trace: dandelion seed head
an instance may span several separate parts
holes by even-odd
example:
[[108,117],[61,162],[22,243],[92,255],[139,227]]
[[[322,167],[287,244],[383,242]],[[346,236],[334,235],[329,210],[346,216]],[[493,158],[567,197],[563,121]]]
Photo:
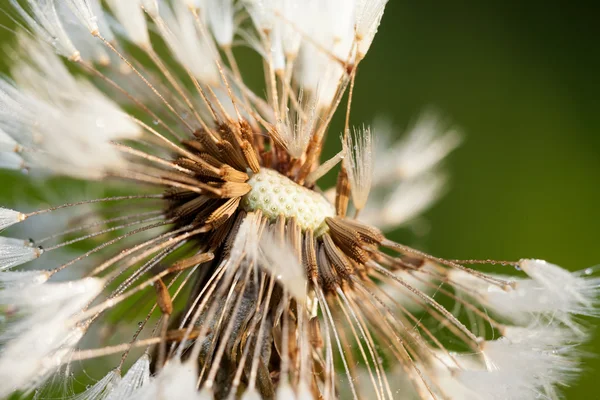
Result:
[[[354,82],[384,15],[386,0],[226,0],[106,0],[13,0],[1,7],[21,25],[10,48],[11,76],[0,79],[0,168],[31,171],[38,179],[55,178],[64,203],[40,207],[38,198],[24,202],[37,208],[24,214],[22,206],[0,206],[0,255],[0,351],[0,397],[33,391],[56,379],[66,388],[82,367],[112,365],[97,382],[67,399],[276,399],[395,398],[401,393],[415,398],[486,399],[558,398],[560,386],[573,381],[581,370],[579,345],[590,335],[579,317],[598,315],[598,281],[594,269],[574,273],[544,261],[445,260],[388,239],[382,231],[407,225],[441,196],[446,180],[442,161],[461,141],[456,129],[445,127],[433,113],[426,113],[402,141],[392,142],[379,127],[354,129],[350,125]],[[245,78],[249,65],[239,46],[255,50],[264,67],[264,91],[255,93]],[[65,188],[75,179],[106,195],[80,199]],[[328,158],[322,153],[327,134],[341,137],[336,156]],[[347,113],[342,135],[329,125],[337,111]],[[497,264],[494,274],[479,272],[479,264]],[[329,188],[322,177],[335,174],[337,182]]]

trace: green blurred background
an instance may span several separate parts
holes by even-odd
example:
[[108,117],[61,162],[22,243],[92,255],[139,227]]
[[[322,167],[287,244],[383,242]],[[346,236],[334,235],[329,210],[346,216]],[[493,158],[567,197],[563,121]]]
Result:
[[[433,105],[465,132],[466,142],[450,157],[447,167],[452,179],[448,194],[426,215],[432,226],[427,235],[419,240],[420,246],[437,255],[450,258],[471,258],[518,259],[524,257],[542,258],[575,271],[600,263],[599,229],[600,215],[600,112],[599,108],[600,34],[595,7],[586,8],[579,2],[551,2],[405,1],[391,0],[373,47],[361,68],[355,93],[353,122],[368,120],[379,114],[389,115],[400,126],[405,126],[425,107]],[[600,356],[586,360],[586,371],[578,381],[564,391],[566,399],[598,399],[598,375],[600,371]],[[586,350],[600,354],[600,332],[596,330],[592,343]],[[407,237],[406,233],[398,232],[397,240]]]
[[[573,270],[579,270],[600,263],[600,254],[597,235],[600,218],[598,175],[600,171],[600,115],[598,111],[600,86],[599,30],[596,11],[579,3],[540,2],[412,1],[390,0],[376,40],[359,73],[354,97],[352,123],[371,122],[375,116],[388,116],[402,131],[425,107],[434,106],[465,133],[465,143],[448,159],[447,168],[452,178],[448,194],[426,214],[431,229],[420,239],[405,230],[393,234],[396,240],[417,241],[420,248],[446,258],[487,258],[515,260],[524,257],[543,258]],[[565,393],[567,399],[599,399],[596,377],[600,372],[600,356],[586,360],[586,372]],[[0,200],[10,197],[16,177],[0,174]],[[600,354],[600,335],[597,331],[586,351]],[[0,31],[2,43],[11,36],[8,32]],[[0,23],[11,25],[5,16],[0,15]]]

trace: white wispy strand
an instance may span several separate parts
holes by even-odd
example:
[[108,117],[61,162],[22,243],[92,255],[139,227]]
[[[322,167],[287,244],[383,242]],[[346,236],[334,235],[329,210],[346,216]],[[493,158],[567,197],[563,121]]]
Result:
[[373,173],[373,140],[370,128],[363,128],[359,130],[354,130],[352,134],[348,132],[342,138],[343,148],[346,155],[343,162],[348,174],[348,178],[351,186],[351,194],[355,208],[359,210],[365,207],[371,188]]
[[145,354],[137,360],[130,368],[125,375],[111,392],[106,396],[105,400],[128,400],[139,389],[150,383],[150,360],[147,354]]
[[299,383],[297,400],[314,400],[314,397],[310,388],[310,386],[307,382],[303,381]]
[[26,219],[26,215],[17,211],[1,207],[0,208],[0,231],[8,227],[18,223]]
[[207,0],[177,0],[183,2],[186,6],[192,9],[196,9],[202,11],[206,10],[205,9]]
[[242,394],[241,399],[242,400],[263,400],[262,396],[260,394],[257,390],[256,388],[251,388],[253,389],[247,390]]
[[256,213],[249,213],[244,219],[242,223],[241,223],[230,251],[230,258],[234,264],[237,260],[241,260],[244,255],[249,261],[251,263],[255,262],[258,258],[259,240],[260,240],[259,229],[260,227],[259,218]]
[[[58,173],[87,178],[101,178],[106,170],[123,165],[122,155],[109,143],[113,140],[138,137],[143,132],[115,103],[89,82],[84,80],[75,80],[68,72],[52,52],[37,51],[41,46],[34,46],[32,41],[23,41],[23,47],[30,59],[13,67],[16,82],[20,87],[19,89],[7,81],[0,80],[0,126],[14,139],[26,147],[38,150],[25,154],[32,163]],[[54,79],[60,77],[65,79]]]
[[382,198],[372,195],[364,210],[360,214],[359,219],[364,222],[384,230],[394,229],[403,225],[415,219],[428,209],[443,195],[447,180],[446,176],[439,173],[431,172],[410,180],[400,182],[392,193],[387,195]]
[[27,0],[29,13],[15,0],[10,0],[11,4],[24,20],[29,28],[31,28],[38,37],[53,46],[56,52],[72,60],[79,60],[80,54],[71,41],[62,24],[55,6],[55,0]]
[[273,29],[276,22],[276,11],[279,1],[277,0],[243,0],[243,3],[251,17],[254,24],[257,30],[262,32],[267,33]]
[[276,391],[276,400],[295,400],[297,399],[296,395],[291,386],[286,380],[285,382],[280,383]]
[[206,18],[216,40],[219,45],[224,47],[231,46],[235,31],[234,15],[235,11],[233,0],[206,0]]
[[200,399],[200,394],[195,387],[198,379],[196,361],[189,361],[184,363],[178,360],[170,360],[148,384],[143,386],[128,398],[132,400],[153,400],[176,399],[196,400]]
[[[277,121],[277,132],[289,154],[296,158],[300,158],[306,149],[314,131],[315,124],[318,117],[316,106],[317,97],[312,97],[307,103],[302,113],[297,114],[295,124],[289,117],[284,121]],[[298,95],[299,102],[302,102],[303,94],[302,92]]]
[[303,40],[300,49],[294,71],[294,77],[298,84],[312,95],[318,96],[318,109],[325,109],[330,107],[340,83],[346,72],[341,63],[353,60],[352,56],[354,33],[354,10],[352,1],[338,0],[329,0],[325,1],[312,1],[301,4],[301,10],[297,18],[293,20],[304,37],[309,36],[310,40]]
[[157,16],[159,12],[159,5],[157,0],[141,0],[141,3],[144,10],[153,18]]
[[129,40],[142,48],[149,48],[151,47],[149,34],[145,16],[142,7],[142,0],[107,0],[107,2],[111,8],[116,18],[125,31]]
[[[17,37],[17,44],[16,49],[20,54],[19,61],[15,63],[11,69],[11,76],[21,91],[26,91],[33,93],[47,101],[56,102],[68,101],[70,97],[77,93],[77,82],[72,73],[68,70],[63,61],[49,46],[24,32],[18,32]],[[15,102],[19,98],[18,90],[5,83],[3,90],[8,91],[12,89],[15,93],[11,94]],[[21,140],[23,132],[11,132],[15,140]],[[81,32],[81,25],[76,22],[77,29]],[[9,119],[0,123],[10,123]],[[92,37],[86,33],[84,37]],[[63,11],[70,12],[67,8]]]
[[302,34],[298,28],[303,26],[306,15],[305,11],[306,5],[301,3],[301,0],[282,0],[281,9],[282,17],[277,21],[276,29],[281,29],[281,34],[283,50],[284,53],[287,58],[293,60],[297,57],[302,39]]
[[[84,26],[88,29],[91,34],[97,34],[99,31],[98,18],[95,14],[94,9],[98,9],[97,0],[64,0],[74,14]],[[96,3],[96,7],[94,7],[93,3]]]
[[377,31],[388,0],[356,0],[355,29],[355,33],[358,44],[358,58],[360,59],[364,58],[370,47]]
[[0,289],[13,289],[21,290],[26,288],[29,286],[35,286],[46,282],[51,277],[47,271],[5,271],[0,274]]
[[[57,3],[57,10],[66,31],[73,43],[80,53],[82,58],[87,61],[95,61],[102,65],[108,65],[111,61],[111,57],[116,57],[107,48],[93,33],[99,32],[107,41],[112,42],[115,38],[105,17],[105,13],[100,4],[97,0],[93,0],[89,4],[92,16],[78,15],[68,3],[62,1]],[[92,18],[93,24],[86,23],[87,18]],[[90,30],[95,29],[95,31]]]
[[47,283],[9,286],[0,292],[0,304],[16,311],[16,321],[12,321],[0,337],[0,341],[4,343],[0,357],[0,381],[5,382],[0,387],[0,397],[4,397],[14,391],[21,390],[29,391],[37,387],[69,360],[71,354],[84,333],[84,329],[76,326],[78,313],[102,291],[105,282],[94,278],[87,278],[82,280],[58,283]]
[[22,157],[15,153],[4,153],[0,152],[0,169],[16,170],[20,170],[26,168],[26,164]]
[[597,304],[600,285],[600,278],[586,276],[585,271],[577,273],[572,273],[555,265],[538,260],[522,260],[519,264],[531,279],[516,278],[503,276],[497,276],[505,280],[514,280],[513,287],[501,288],[463,271],[453,270],[448,273],[448,277],[451,281],[456,282],[460,291],[481,303],[489,311],[500,315],[517,324],[526,324],[536,315],[564,323],[577,333],[581,332],[579,326],[573,322],[573,315],[595,315],[595,305]]
[[106,400],[110,394],[121,381],[121,376],[117,370],[112,370],[98,382],[92,386],[88,388],[83,392],[74,396],[67,398],[67,400]]
[[546,296],[541,296],[540,301],[549,303],[559,310],[573,314],[586,315],[597,315],[598,298],[600,293],[600,278],[587,276],[593,272],[591,268],[580,272],[572,273],[556,265],[547,262],[543,260],[528,259],[524,259],[519,262],[520,268],[532,279],[537,283],[537,287],[531,289],[536,289],[540,295],[542,290],[546,292]]
[[13,152],[18,151],[20,147],[16,141],[3,130],[0,127],[0,153],[9,152]]
[[400,141],[394,144],[390,143],[390,139],[396,135],[391,124],[385,120],[375,120],[374,128],[378,136],[378,149],[383,150],[378,153],[377,162],[375,166],[373,182],[374,186],[383,186],[391,181],[411,179],[434,168],[451,152],[461,143],[462,138],[459,132],[453,129],[446,129],[439,116],[431,111],[426,111],[419,119],[407,135]]
[[208,27],[200,33],[196,23],[195,18],[187,6],[182,2],[178,1],[173,4],[171,8],[167,3],[160,7],[159,17],[155,19],[159,32],[175,56],[183,66],[187,69],[202,83],[213,86],[220,86],[220,77],[215,58],[217,53],[211,38],[207,37],[208,33]]
[[22,239],[4,237],[0,237],[0,271],[3,271],[25,263],[38,257],[42,254],[42,250],[33,246],[30,242]]
[[[552,343],[540,333],[547,333],[547,330],[533,330],[527,334],[512,338],[504,337],[497,340],[484,342],[482,346],[486,368],[481,370],[462,370],[455,373],[456,379],[476,394],[478,399],[509,400],[524,400],[533,398],[550,399],[557,399],[555,386],[567,384],[578,371],[577,352],[573,347],[560,341]],[[564,341],[568,335],[561,333],[553,334],[554,338],[561,337]]]
[[268,232],[263,232],[259,245],[260,250],[259,259],[259,264],[279,281],[283,287],[287,289],[294,298],[301,303],[306,302],[306,294],[307,280],[305,270],[300,263],[294,251],[288,243],[283,243]]

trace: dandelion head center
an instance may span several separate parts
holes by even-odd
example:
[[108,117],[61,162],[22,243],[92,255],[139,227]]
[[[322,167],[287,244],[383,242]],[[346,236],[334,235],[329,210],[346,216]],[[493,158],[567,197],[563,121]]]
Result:
[[262,168],[259,172],[253,175],[247,183],[253,188],[242,198],[242,205],[246,211],[252,212],[260,210],[269,220],[274,220],[281,216],[288,218],[295,218],[299,226],[304,230],[320,231],[325,225],[325,218],[335,216],[335,208],[323,195],[298,184],[276,171],[268,168]]

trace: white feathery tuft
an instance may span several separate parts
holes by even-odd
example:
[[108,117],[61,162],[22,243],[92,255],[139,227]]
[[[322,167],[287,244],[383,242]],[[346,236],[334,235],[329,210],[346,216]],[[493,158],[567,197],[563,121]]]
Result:
[[214,395],[212,390],[206,387],[202,387],[200,391],[199,390],[199,395],[198,400],[212,400],[214,399]]
[[373,186],[383,186],[390,182],[395,182],[399,179],[405,180],[412,179],[431,170],[443,160],[446,156],[460,145],[462,138],[459,132],[453,129],[446,129],[440,118],[432,111],[425,111],[414,126],[402,140],[394,144],[390,143],[390,139],[396,136],[393,126],[387,121],[379,119],[375,121],[374,128],[378,135],[377,150],[385,150],[377,152],[378,156],[374,171]]
[[547,262],[543,260],[527,259],[523,259],[519,263],[520,268],[536,283],[536,287],[531,289],[540,292],[543,290],[547,294],[539,300],[552,304],[556,310],[568,313],[582,315],[597,315],[595,309],[598,304],[598,297],[600,293],[600,277],[589,277],[594,271],[591,269],[587,269],[580,272],[572,273],[556,265]]
[[247,214],[242,223],[241,223],[230,251],[230,259],[235,263],[242,259],[245,256],[250,263],[254,263],[258,260],[259,238],[260,238],[259,231],[260,227],[259,218],[255,212]]
[[9,0],[11,4],[21,17],[40,39],[51,45],[57,53],[72,60],[80,60],[80,54],[71,41],[62,24],[55,6],[55,0],[27,0],[28,7],[28,11],[15,0]]
[[19,146],[17,142],[9,135],[2,129],[0,127],[0,153],[4,153],[6,152],[11,153],[16,151],[19,150]]
[[68,400],[106,400],[108,397],[121,382],[121,378],[120,373],[116,370],[112,370],[99,381],[90,387],[89,387],[83,392],[66,399]]
[[364,58],[370,47],[377,31],[388,0],[356,0],[355,29],[355,33],[358,44],[358,60]]
[[277,18],[276,13],[276,9],[278,5],[278,0],[243,0],[243,4],[248,11],[257,30],[262,33],[268,33],[274,28]]
[[275,29],[281,30],[281,41],[285,57],[291,61],[296,60],[302,40],[302,32],[300,32],[298,27],[302,27],[305,23],[304,21],[306,17],[305,6],[300,0],[281,0],[281,16],[278,20]]
[[297,400],[314,400],[314,397],[310,388],[309,384],[302,380],[299,384],[298,391]]
[[294,76],[300,87],[313,96],[318,96],[317,105],[319,109],[329,109],[340,84],[347,76],[346,71],[343,66],[344,63],[353,61],[354,17],[353,1],[330,0],[322,2],[316,1],[301,3],[301,9],[296,18],[291,21],[298,27],[294,29],[308,39],[302,41],[297,61],[294,65]]
[[22,40],[31,44],[26,46],[28,60],[18,64],[13,68],[15,80],[20,89],[7,81],[0,79],[0,128],[23,146],[37,150],[25,154],[34,165],[46,168],[57,173],[94,179],[102,178],[108,169],[122,166],[124,161],[121,154],[109,143],[114,140],[139,137],[143,132],[116,104],[88,81],[78,80],[71,76],[54,53],[42,50],[43,46],[35,46],[33,41]]
[[1,230],[25,220],[27,217],[26,215],[20,212],[6,208],[0,207],[0,230]]
[[549,332],[545,330],[533,330],[528,334],[512,338],[504,337],[497,340],[487,341],[482,344],[484,358],[486,367],[479,370],[462,370],[455,373],[456,379],[481,399],[516,400],[535,398],[557,399],[555,385],[566,385],[578,370],[577,352],[572,345],[566,345],[564,341],[569,336],[563,332],[552,334],[553,338],[563,338],[557,341],[550,341],[540,334]]
[[149,15],[153,18],[156,17],[159,13],[159,4],[157,0],[141,0],[141,4],[143,8],[146,12]]
[[382,198],[377,197],[375,192],[375,196],[371,196],[367,205],[358,218],[364,222],[384,230],[394,229],[407,223],[413,220],[429,208],[443,195],[447,179],[445,175],[435,172],[431,172],[406,181],[401,181],[392,193]]
[[185,4],[188,8],[200,10],[201,12],[205,10],[207,0],[178,0]]
[[34,247],[29,241],[21,239],[4,237],[0,237],[0,271],[12,268],[38,258],[43,253],[42,249]]
[[97,34],[99,31],[98,18],[95,14],[95,10],[99,9],[99,5],[98,0],[65,0],[66,3],[81,23],[88,29],[91,34]]
[[[68,102],[77,92],[77,81],[71,72],[67,68],[61,57],[56,54],[50,46],[31,37],[22,31],[16,36],[18,44],[17,48],[20,54],[20,58],[10,70],[14,81],[21,91],[26,91],[50,102]],[[17,102],[18,90],[7,83],[2,86],[3,91],[8,92],[13,102]],[[6,129],[7,134],[20,143],[23,137],[23,133],[10,131],[10,127]],[[81,25],[76,21],[72,26],[81,31]],[[64,5],[65,12],[72,13]],[[85,37],[91,37],[87,33]],[[5,97],[4,101],[9,101]]]
[[223,47],[228,47],[232,45],[236,26],[235,25],[234,17],[235,11],[233,0],[206,0],[206,18],[216,40],[219,45]]
[[154,400],[175,399],[200,400],[200,393],[196,390],[196,385],[198,377],[196,364],[191,361],[183,363],[179,360],[170,360],[150,382],[133,393],[129,399],[134,400]]
[[276,400],[294,400],[298,399],[290,384],[286,381],[287,382],[280,383],[276,391],[276,397],[275,395]]
[[303,303],[306,301],[306,294],[307,280],[305,270],[300,263],[294,251],[289,244],[282,242],[269,232],[263,232],[260,242],[259,264],[266,270],[272,274],[289,292],[298,302]]
[[51,277],[47,271],[5,271],[0,274],[0,289],[14,289],[21,290],[26,288],[29,286],[35,286],[46,282]]
[[145,354],[137,360],[130,368],[125,375],[110,393],[106,396],[105,400],[128,400],[139,389],[150,383],[150,360],[147,354]]
[[82,280],[58,283],[40,283],[34,281],[27,285],[13,285],[0,291],[0,304],[14,310],[14,321],[8,321],[8,328],[1,334],[0,340],[4,345],[0,360],[0,381],[9,383],[0,387],[0,397],[4,397],[14,391],[20,390],[29,391],[40,385],[63,365],[68,362],[75,347],[86,331],[77,325],[77,316],[85,306],[95,298],[102,290],[105,284],[101,279],[86,278]]
[[263,398],[258,391],[254,388],[247,390],[242,394],[241,399],[242,400],[263,400]]
[[116,18],[124,29],[130,41],[143,48],[150,48],[151,46],[146,19],[142,6],[142,0],[129,0],[125,1],[121,0],[107,0],[108,5],[110,6]]
[[4,153],[0,152],[0,169],[17,170],[21,170],[26,168],[26,164],[22,157],[15,153]]
[[351,187],[351,194],[355,208],[359,210],[363,209],[367,202],[371,188],[373,173],[373,140],[370,128],[363,127],[361,130],[355,130],[352,135],[349,131],[342,139],[343,147],[345,154],[343,162],[346,169]]
[[559,321],[570,327],[575,332],[581,332],[580,328],[572,319],[573,315],[595,315],[594,308],[598,300],[598,289],[600,285],[600,278],[587,276],[583,273],[571,273],[555,265],[538,260],[522,260],[519,264],[524,271],[529,275],[530,279],[496,276],[501,279],[514,281],[513,287],[502,288],[487,282],[482,279],[460,270],[451,270],[448,274],[448,278],[458,284],[457,288],[467,296],[474,298],[490,311],[500,315],[517,324],[528,324],[533,316],[538,316],[553,320]]
[[[300,158],[304,153],[313,134],[318,117],[316,106],[317,97],[308,100],[303,113],[297,114],[295,123],[291,122],[291,118],[286,118],[285,121],[277,121],[276,126],[277,130],[276,134],[280,136],[284,146],[289,154],[296,158]],[[300,92],[298,99],[301,104],[303,98],[303,94],[304,93]]]
[[[64,2],[59,2],[56,4],[59,15],[65,30],[73,43],[80,53],[82,59],[88,61],[93,61],[103,65],[108,65],[111,61],[111,56],[115,57],[98,38],[91,33],[100,33],[107,41],[111,42],[115,40],[114,35],[109,25],[101,5],[97,0],[92,0],[89,4],[91,11],[86,11],[79,14],[77,10],[73,9],[70,3]],[[91,12],[91,16],[85,16]],[[90,23],[86,23],[89,19]]]
[[214,42],[208,37],[209,33],[206,27],[201,32],[197,26],[195,18],[189,8],[181,1],[173,2],[172,7],[167,4],[160,8],[160,13],[155,19],[158,30],[176,58],[196,78],[202,83],[216,87],[220,86],[221,82],[216,62],[217,51],[214,47]]

